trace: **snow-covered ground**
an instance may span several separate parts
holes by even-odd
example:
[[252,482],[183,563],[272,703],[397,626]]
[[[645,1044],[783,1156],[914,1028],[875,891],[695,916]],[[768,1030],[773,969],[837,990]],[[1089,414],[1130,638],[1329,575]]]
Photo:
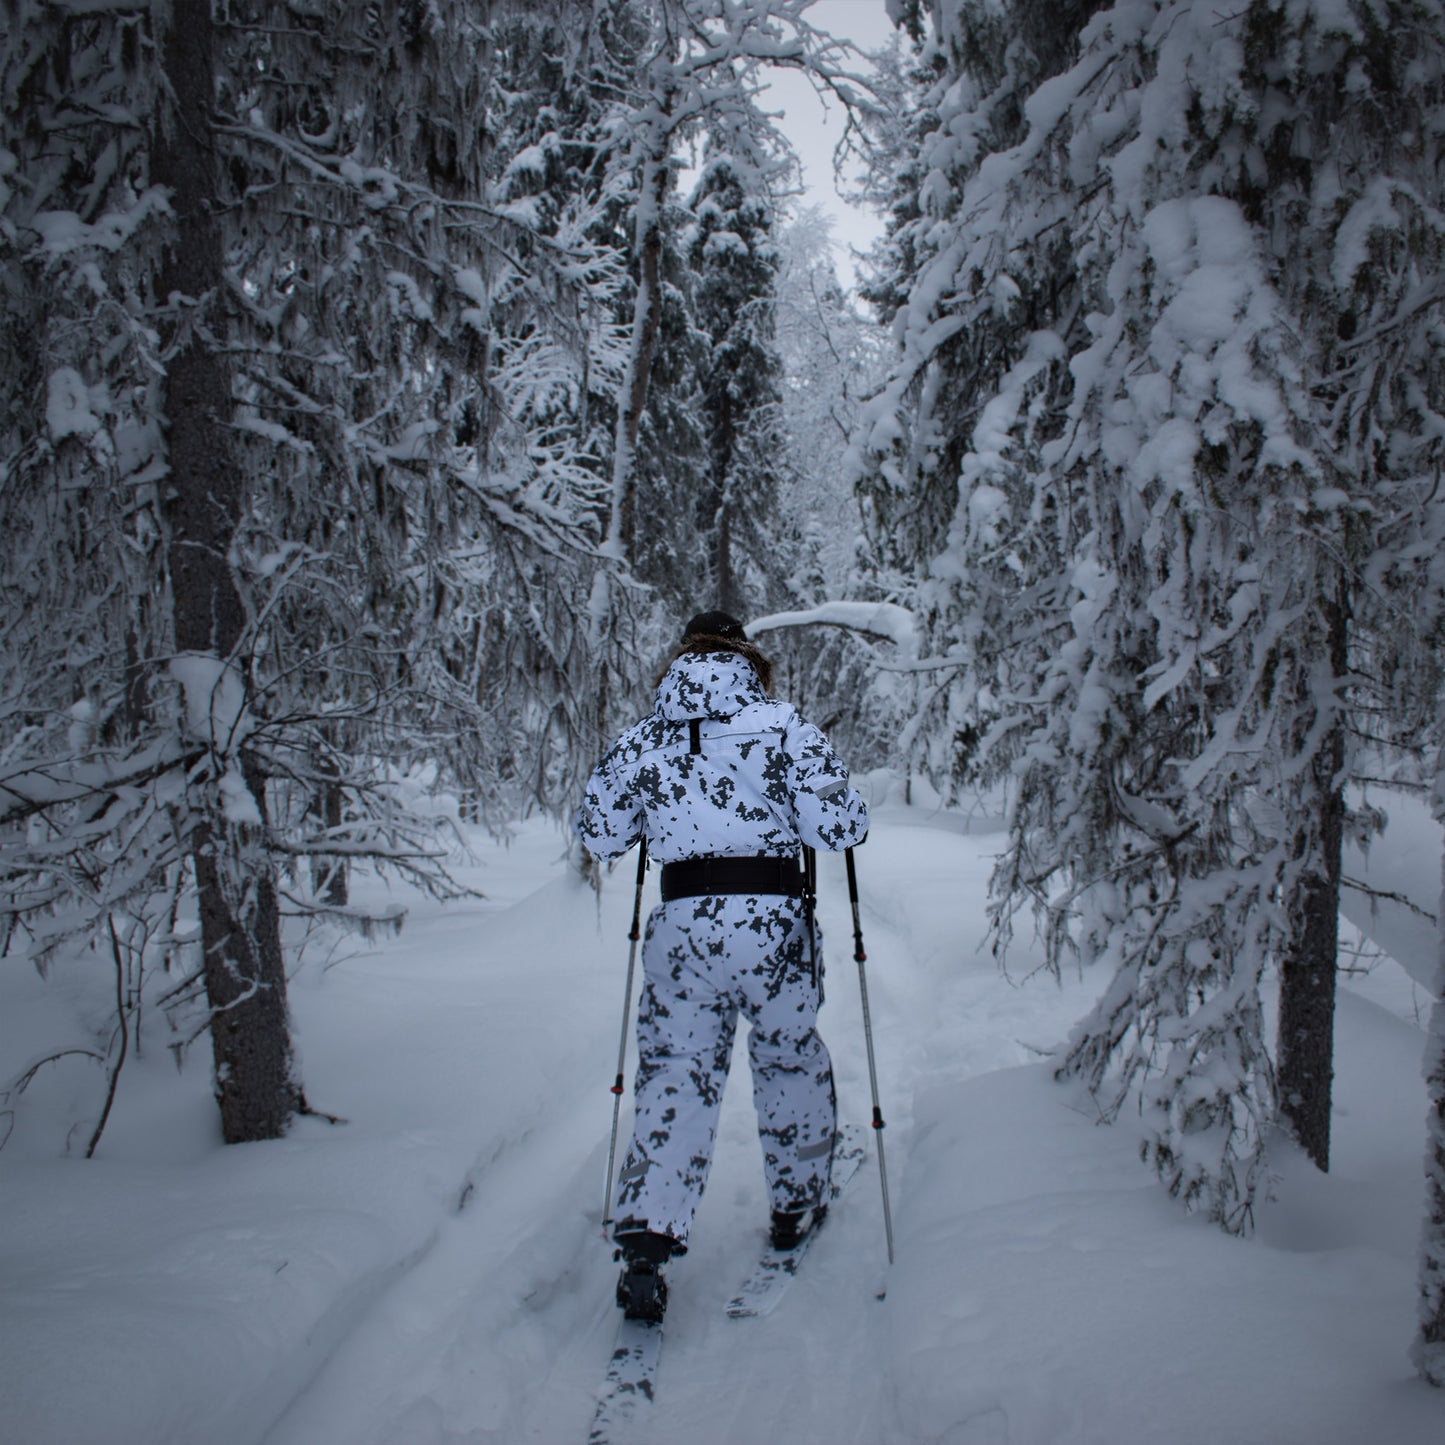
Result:
[[[874,778],[875,832],[858,857],[898,1251],[887,1268],[876,1162],[856,1180],[776,1315],[729,1322],[721,1309],[759,1248],[766,1209],[747,1087],[729,1091],[714,1174],[688,1257],[677,1262],[658,1398],[638,1442],[853,1445],[1437,1445],[1445,1436],[1445,1397],[1415,1380],[1405,1355],[1413,1332],[1425,1103],[1420,1074],[1423,990],[1391,959],[1345,981],[1338,1019],[1334,1168],[1327,1178],[1281,1151],[1277,1188],[1251,1241],[1232,1240],[1178,1210],[1137,1161],[1130,1127],[1096,1128],[1083,1101],[1052,1082],[1038,1052],[1059,1041],[1104,980],[1031,978],[1023,951],[1006,978],[977,946],[997,819],[905,806]],[[625,860],[597,898],[565,870],[561,835],[533,823],[505,850],[477,838],[477,866],[463,871],[488,897],[447,907],[416,898],[402,935],[333,963],[308,958],[293,981],[300,1053],[311,1103],[350,1120],[340,1128],[307,1118],[281,1143],[222,1149],[200,1059],[179,1080],[163,1048],[127,1065],[115,1115],[93,1162],[57,1158],[32,1120],[0,1157],[0,1439],[34,1445],[563,1445],[584,1440],[615,1328],[614,1263],[598,1232],[633,873]],[[830,941],[825,1033],[835,1054],[844,1117],[868,1118],[868,1081],[841,859],[821,859],[821,917]],[[4,979],[0,1047],[54,1022],[63,984]]]

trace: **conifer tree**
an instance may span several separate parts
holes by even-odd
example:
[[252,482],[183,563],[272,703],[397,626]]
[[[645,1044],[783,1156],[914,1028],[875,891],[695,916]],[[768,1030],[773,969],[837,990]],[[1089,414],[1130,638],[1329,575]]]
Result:
[[776,605],[779,596],[774,569],[787,570],[779,530],[780,465],[785,453],[781,429],[780,364],[776,347],[775,320],[778,261],[768,175],[753,173],[727,149],[724,137],[711,136],[692,204],[691,264],[695,275],[698,326],[708,342],[699,398],[708,446],[708,486],[698,501],[697,521],[711,543],[708,570],[714,600],[721,609],[739,615]]
[[17,363],[3,378],[5,589],[24,604],[0,640],[11,694],[4,715],[0,834],[9,953],[38,963],[90,937],[115,965],[120,1014],[102,1058],[112,1087],[149,973],[187,955],[184,920],[196,897],[226,1137],[260,1137],[279,1131],[302,1096],[290,1076],[277,910],[371,921],[306,879],[306,862],[366,857],[446,892],[445,836],[409,799],[421,771],[491,799],[557,795],[579,749],[565,722],[588,666],[584,636],[554,627],[597,545],[608,490],[579,430],[555,425],[589,383],[611,387],[621,355],[608,317],[621,271],[616,254],[588,239],[591,200],[573,196],[544,217],[500,192],[506,149],[488,126],[488,100],[507,89],[499,24],[534,5],[281,6],[237,3],[158,10],[18,4],[3,42],[0,265]]
[[166,486],[161,501],[175,656],[170,668],[181,689],[187,740],[213,751],[212,776],[192,794],[189,844],[196,885],[205,986],[210,1011],[216,1092],[227,1143],[278,1137],[301,1100],[293,1074],[275,865],[255,843],[269,822],[263,765],[245,741],[247,701],[257,687],[243,648],[248,620],[234,569],[234,548],[248,500],[229,438],[235,415],[230,368],[224,351],[208,339],[226,332],[223,239],[216,215],[217,175],[212,113],[216,66],[210,6],[179,6],[164,36],[161,70],[175,110],[158,114],[151,146],[150,181],[166,188],[176,221],[154,286],[175,327],[165,368]]
[[[846,461],[850,440],[865,398],[876,389],[888,364],[885,338],[841,285],[833,257],[830,224],[816,207],[791,217],[779,236],[780,262],[777,279],[777,343],[783,378],[780,401],[789,481],[779,497],[780,525],[795,538],[797,561],[783,605],[807,613],[820,604],[838,600],[896,601],[901,583],[887,574],[865,542],[859,496],[848,480]],[[907,676],[891,669],[891,647],[876,647],[855,633],[838,627],[791,627],[769,637],[786,695],[821,724],[857,770],[888,765],[895,752]]]
[[[1427,117],[1439,102],[1440,17],[1434,4],[1250,5],[1225,18],[1206,5],[1122,3],[1098,10],[1078,34],[1076,59],[1055,41],[1023,62],[1032,8],[961,3],[933,6],[936,126],[921,145],[917,260],[895,322],[903,356],[871,419],[871,484],[906,496],[958,481],[949,537],[920,602],[961,671],[938,700],[945,736],[984,719],[984,766],[1013,780],[1009,849],[995,878],[994,938],[1001,948],[1020,905],[1039,910],[1052,965],[1074,950],[1113,969],[1113,981],[1071,1041],[1060,1067],[1087,1080],[1107,1117],[1137,1098],[1145,1124],[1144,1151],[1172,1190],[1234,1229],[1247,1227],[1262,1173],[1262,1130],[1274,1117],[1274,1067],[1262,1038],[1261,979],[1268,964],[1282,965],[1286,1114],[1323,1164],[1327,1145],[1308,1123],[1328,1116],[1328,1022],[1343,787],[1355,721],[1369,702],[1357,664],[1392,630],[1409,630],[1420,578],[1413,541],[1434,469],[1439,401],[1419,286],[1438,248],[1438,155]],[[1005,49],[987,65],[970,60],[964,42],[998,22]]]

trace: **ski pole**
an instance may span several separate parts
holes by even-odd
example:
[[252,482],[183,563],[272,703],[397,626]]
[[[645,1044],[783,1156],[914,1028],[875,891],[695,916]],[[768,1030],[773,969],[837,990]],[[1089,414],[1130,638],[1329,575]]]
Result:
[[854,926],[855,960],[858,965],[860,993],[872,1099],[872,1125],[877,1139],[884,1220],[889,1265],[895,1261],[883,1134],[885,1124],[880,1105],[865,968],[866,955],[862,936],[858,888],[853,847],[848,847],[845,852],[848,886]]
[[607,1180],[602,1221],[603,1229],[612,1222],[612,1191],[621,1102],[625,1089],[624,1078],[628,1028],[638,942],[641,936],[640,924],[641,904],[647,864],[647,843],[645,837],[640,841],[634,908],[629,936],[630,944],[616,1077],[611,1089],[614,1096],[614,1104],[607,1170]]

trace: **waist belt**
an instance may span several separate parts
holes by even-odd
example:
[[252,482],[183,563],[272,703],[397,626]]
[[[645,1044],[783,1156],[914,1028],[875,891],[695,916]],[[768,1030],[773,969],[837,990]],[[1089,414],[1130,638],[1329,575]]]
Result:
[[692,896],[733,894],[803,896],[803,873],[794,858],[764,855],[749,856],[710,856],[693,858],[664,864],[661,870],[661,894],[663,901]]

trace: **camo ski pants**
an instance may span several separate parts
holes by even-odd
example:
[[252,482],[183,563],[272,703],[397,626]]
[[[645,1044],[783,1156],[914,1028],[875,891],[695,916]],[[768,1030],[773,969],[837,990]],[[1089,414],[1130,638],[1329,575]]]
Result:
[[650,915],[643,944],[644,989],[637,1022],[639,1061],[636,1079],[634,1136],[619,1179],[617,1231],[644,1228],[685,1243],[708,1176],[719,1111],[739,1015],[747,1019],[754,1098],[771,1208],[801,1211],[826,1196],[836,1115],[830,1056],[816,1029],[819,991],[802,901],[782,896],[726,895],[678,898],[660,905]]

